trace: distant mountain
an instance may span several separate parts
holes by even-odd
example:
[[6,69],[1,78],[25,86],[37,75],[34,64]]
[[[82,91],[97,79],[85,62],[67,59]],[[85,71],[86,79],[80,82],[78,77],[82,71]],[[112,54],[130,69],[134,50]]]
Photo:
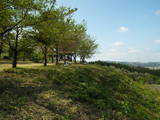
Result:
[[125,62],[115,61],[100,61],[103,62],[107,63],[110,64],[108,63],[114,64],[114,63],[127,65],[131,66],[140,67],[150,68],[155,69],[160,69],[160,62],[127,62],[123,61]]
[[137,66],[151,68],[156,68],[154,69],[160,68],[160,62],[150,62],[146,63],[138,62],[117,62],[119,63],[128,65]]

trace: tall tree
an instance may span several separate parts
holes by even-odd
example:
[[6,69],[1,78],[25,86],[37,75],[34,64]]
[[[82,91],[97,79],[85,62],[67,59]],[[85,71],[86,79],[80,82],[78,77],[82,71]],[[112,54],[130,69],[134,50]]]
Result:
[[95,40],[91,40],[93,39],[89,36],[90,35],[84,34],[83,38],[80,43],[80,48],[79,46],[78,54],[80,58],[80,62],[83,63],[85,62],[85,59],[92,57],[93,53],[94,55],[98,46],[95,42]]
[[[27,28],[28,27],[30,27],[28,19],[29,21],[32,15],[33,16],[34,16],[32,12],[33,12],[38,9],[38,4],[33,0],[11,0],[11,5],[9,7],[10,11],[11,9],[13,13],[10,17],[11,19],[10,18],[11,25],[6,27],[5,29],[7,29],[2,31],[4,32],[9,29],[10,29],[11,33],[14,37],[14,39],[9,40],[9,45],[11,49],[13,52],[13,59],[12,66],[14,69],[17,65],[17,60],[18,54],[20,50],[19,49],[19,44],[22,40],[22,36],[23,30]],[[12,27],[12,29],[9,28]],[[7,34],[4,35],[7,36]],[[6,33],[8,33],[7,31]]]
[[69,31],[68,23],[68,19],[71,15],[72,13],[76,11],[76,9],[72,9],[64,7],[56,8],[52,7],[52,9],[46,10],[44,10],[39,18],[40,21],[43,21],[41,22],[39,22],[34,28],[36,35],[36,40],[40,43],[39,45],[41,46],[43,54],[44,54],[44,66],[48,65],[47,64],[47,55],[50,48],[52,45],[52,50],[54,49],[56,53],[56,64],[58,64],[59,58],[59,53],[60,47],[62,44],[64,40],[64,38],[66,31]]
[[69,39],[68,40],[67,36],[70,35],[73,28],[71,27],[73,27],[72,24],[72,14],[76,11],[77,11],[76,7],[75,9],[72,9],[64,7],[59,7],[61,8],[57,9],[58,10],[60,14],[59,15],[59,20],[56,25],[57,26],[56,28],[55,41],[56,39],[55,43],[56,57],[56,65],[58,64],[59,60],[59,54],[60,50],[62,52],[64,48],[65,44],[66,46]]
[[72,46],[73,53],[74,63],[76,64],[77,63],[78,51],[80,48],[81,41],[83,38],[83,36],[86,32],[86,26],[83,22],[83,24],[77,24],[74,26],[73,39],[72,37],[73,41],[72,43],[73,45],[72,44],[73,48]]
[[[56,64],[58,64],[60,57],[60,53],[64,56],[68,55],[71,59],[73,57],[76,64],[76,58],[79,56],[83,62],[85,59],[91,57],[97,47],[95,43],[86,33],[86,28],[85,24],[77,24],[73,18],[73,14],[77,9],[73,9],[62,6],[63,7],[55,7],[56,0],[1,0],[0,7],[0,54],[2,54],[4,42],[9,46],[9,52],[13,59],[12,67],[16,67],[18,58],[23,56],[23,61],[28,51],[33,50],[36,51],[31,53],[35,53],[34,57],[38,55],[39,56],[44,56],[44,66],[48,66],[47,65],[48,56],[54,56],[55,54],[56,60]],[[41,54],[39,55],[39,48],[41,48]],[[31,49],[34,47],[31,45],[36,45],[35,49]],[[66,57],[64,57],[64,62],[66,62]],[[34,40],[34,44],[32,44],[32,40]],[[86,49],[85,51],[82,49]],[[40,58],[42,57],[37,57]]]

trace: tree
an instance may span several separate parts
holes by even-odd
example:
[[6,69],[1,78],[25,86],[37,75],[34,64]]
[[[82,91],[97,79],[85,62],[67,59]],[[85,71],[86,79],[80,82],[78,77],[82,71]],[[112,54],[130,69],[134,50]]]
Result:
[[78,54],[80,58],[80,62],[83,63],[84,63],[86,58],[88,58],[92,57],[93,53],[94,55],[98,46],[95,42],[95,40],[92,40],[92,39],[89,35],[85,34],[84,33],[83,38],[80,43],[80,48],[79,46]]
[[47,66],[47,60],[48,52],[50,47],[53,43],[52,44],[53,40],[53,39],[48,38],[50,37],[46,37],[45,33],[46,35],[46,31],[41,30],[43,31],[41,31],[39,28],[40,31],[36,32],[34,38],[37,42],[37,44],[41,49],[42,52],[44,56],[44,66]]
[[[0,36],[4,36],[7,33],[12,31],[13,30],[23,22],[26,20],[30,12],[31,15],[31,11],[36,10],[38,10],[40,7],[40,2],[41,0],[39,2],[35,0],[1,0],[0,7]],[[15,17],[13,20],[13,16],[16,16],[18,11],[19,12],[20,12],[21,16],[19,19],[15,20],[14,21]],[[22,12],[19,11],[20,9]]]
[[[22,34],[24,29],[25,29],[28,27],[30,27],[29,23],[31,16],[35,16],[33,14],[34,11],[38,9],[39,5],[35,0],[7,0],[9,1],[3,0],[2,4],[1,5],[0,15],[3,23],[0,23],[0,34],[2,38],[12,34],[12,39],[8,39],[7,42],[10,47],[10,48],[13,52],[13,59],[12,66],[14,69],[17,65],[17,57],[20,50],[19,49],[19,44],[21,41]],[[4,15],[4,19],[3,17]]]
[[56,21],[55,20],[55,11],[47,10],[49,11],[44,11],[39,18],[40,21],[43,21],[41,22],[40,22],[35,26],[34,27],[34,38],[38,44],[38,45],[41,49],[44,56],[44,66],[47,66],[47,57],[50,46],[53,45],[54,41],[55,41],[54,36],[54,26]]
[[1,60],[2,51],[3,53],[4,44],[3,40],[4,40],[2,36],[0,38],[0,58]]
[[72,9],[64,7],[61,7],[56,10],[60,12],[57,12],[60,14],[58,15],[59,17],[58,21],[55,26],[56,26],[55,29],[56,27],[55,33],[56,31],[55,36],[55,42],[56,58],[56,65],[58,64],[59,60],[59,54],[60,50],[63,51],[64,47],[67,43],[69,39],[67,39],[67,36],[70,35],[71,32],[69,31],[72,31],[72,27],[74,27],[70,25],[72,25],[71,19],[72,21],[72,14],[76,11],[77,11],[76,7],[75,9]]
[[78,50],[80,49],[80,45],[81,41],[83,38],[83,36],[86,32],[86,25],[84,24],[76,24],[74,27],[73,38],[72,37],[73,40],[72,45],[73,55],[75,65],[77,62],[77,60],[76,60],[78,56]]
[[66,32],[70,30],[69,23],[68,24],[69,17],[70,17],[72,13],[76,11],[76,9],[72,9],[64,7],[56,8],[52,7],[52,9],[46,10],[44,10],[39,18],[40,21],[43,21],[41,22],[39,22],[35,27],[34,25],[35,35],[35,39],[39,44],[39,45],[41,48],[44,55],[44,66],[47,66],[47,57],[49,50],[50,49],[55,50],[56,54],[56,64],[58,64],[59,58],[59,54],[60,46],[62,46],[62,44],[66,44],[63,42],[67,39],[65,39]]
[[[26,59],[26,58],[30,59],[30,56],[34,56],[34,61],[37,55],[38,62],[43,54],[44,66],[47,66],[48,55],[52,57],[52,62],[55,55],[56,59],[56,63],[57,65],[61,57],[66,63],[66,55],[71,61],[73,57],[76,64],[76,58],[79,56],[83,61],[91,56],[94,52],[94,46],[96,49],[96,45],[88,44],[89,38],[86,34],[86,28],[85,24],[77,24],[73,17],[73,13],[78,10],[75,8],[73,9],[62,6],[62,7],[55,7],[56,0],[3,0],[0,4],[0,56],[3,51],[9,51],[9,55],[13,58],[12,68],[17,66],[17,60],[20,58]],[[83,52],[83,48],[88,49],[88,51]],[[32,51],[29,55],[28,51]],[[90,48],[85,47],[88,45]],[[89,53],[89,49],[92,49]],[[41,49],[41,54],[40,52]]]
[[23,61],[27,60],[25,59],[28,58],[28,60],[32,60],[32,58],[30,57],[32,57],[34,53],[37,48],[36,47],[36,42],[32,39],[30,37],[32,33],[28,31],[23,31],[21,41],[19,48],[19,59],[20,57]]

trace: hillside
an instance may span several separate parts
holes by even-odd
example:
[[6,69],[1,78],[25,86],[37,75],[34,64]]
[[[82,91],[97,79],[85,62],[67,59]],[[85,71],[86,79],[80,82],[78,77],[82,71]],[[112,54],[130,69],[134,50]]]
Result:
[[113,63],[118,63],[128,65],[139,67],[143,67],[148,68],[156,69],[160,68],[160,62],[115,62]]
[[158,94],[152,91],[145,85],[139,82],[134,80],[129,74],[124,74],[124,71],[118,68],[110,67],[105,67],[94,65],[74,65],[69,67],[57,66],[40,67],[28,68],[21,68],[4,70],[4,71],[0,73],[0,119],[5,120],[72,120],[159,120],[160,116],[160,110],[159,99]]
[[[151,69],[138,66],[134,66],[118,63],[109,62],[99,61],[94,61],[96,62],[92,62],[88,63],[91,64],[103,66],[114,67],[120,69],[121,69],[121,72],[122,70],[124,74],[128,74],[128,75],[132,76],[132,77],[135,81],[139,81],[145,83],[159,84],[160,82],[160,70],[158,69]],[[141,79],[138,78],[140,78],[142,77],[143,78]],[[142,80],[142,79],[144,78],[144,80]]]

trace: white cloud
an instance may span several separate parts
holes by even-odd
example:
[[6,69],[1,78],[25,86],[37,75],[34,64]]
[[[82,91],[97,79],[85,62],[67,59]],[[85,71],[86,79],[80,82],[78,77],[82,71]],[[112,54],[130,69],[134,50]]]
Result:
[[114,43],[113,42],[113,46],[118,46],[116,47],[120,46],[124,46],[126,44],[123,42],[118,41]]
[[155,13],[156,15],[160,15],[160,9],[158,10],[156,10]]
[[158,44],[160,44],[160,40],[155,40],[154,42]]
[[109,49],[109,52],[117,52],[117,49]]
[[128,53],[138,53],[140,51],[138,50],[133,48],[129,48],[128,51]]
[[118,32],[128,32],[129,30],[129,28],[124,26],[120,26],[122,27],[118,28]]

